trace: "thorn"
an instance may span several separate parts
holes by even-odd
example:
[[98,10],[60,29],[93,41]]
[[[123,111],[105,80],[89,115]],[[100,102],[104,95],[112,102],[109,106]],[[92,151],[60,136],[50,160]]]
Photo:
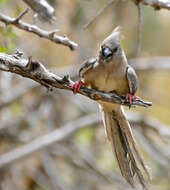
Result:
[[22,57],[23,56],[23,52],[22,52],[18,50],[17,49],[14,53],[14,57],[17,59]]
[[17,16],[18,17],[14,19],[13,22],[14,23],[18,23],[20,21],[18,20],[22,20],[21,19],[24,15],[28,13],[29,9],[28,7],[27,9],[26,9]]
[[54,30],[49,32],[49,38],[52,39],[53,39],[56,33],[60,31],[57,29]]
[[28,59],[28,64],[31,64],[32,62],[32,56],[29,56]]
[[64,81],[62,82],[69,82],[69,75],[65,75],[62,80]]

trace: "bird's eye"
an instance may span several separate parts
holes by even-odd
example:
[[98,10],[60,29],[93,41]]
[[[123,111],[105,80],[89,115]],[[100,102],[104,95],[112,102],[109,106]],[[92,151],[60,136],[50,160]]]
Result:
[[116,47],[113,49],[113,53],[115,53],[118,49],[118,47]]
[[111,48],[106,47],[108,48],[103,49],[102,54],[103,52],[103,56],[107,58],[112,56],[113,53],[112,52],[110,49]]

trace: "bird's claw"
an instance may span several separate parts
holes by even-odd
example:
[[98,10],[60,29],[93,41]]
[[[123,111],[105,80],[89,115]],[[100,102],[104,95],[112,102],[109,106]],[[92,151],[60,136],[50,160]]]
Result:
[[140,100],[140,97],[133,95],[129,93],[127,93],[125,97],[125,100],[129,103],[129,107],[130,109],[134,100]]
[[75,94],[79,91],[81,87],[84,83],[80,80],[76,81],[72,86],[73,90],[74,95]]

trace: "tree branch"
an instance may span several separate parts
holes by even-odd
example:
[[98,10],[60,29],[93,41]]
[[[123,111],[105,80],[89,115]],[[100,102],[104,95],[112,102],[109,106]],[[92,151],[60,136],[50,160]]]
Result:
[[86,116],[82,117],[75,121],[71,122],[60,128],[54,131],[36,139],[24,146],[16,149],[0,156],[0,168],[12,163],[29,155],[44,148],[53,144],[61,141],[67,138],[73,134],[75,132],[89,125],[90,125],[94,124],[98,122],[98,118],[97,118],[96,114],[92,114],[94,115]]
[[51,24],[55,19],[55,14],[54,16],[55,11],[53,7],[45,0],[22,0],[36,13],[37,13],[40,18],[46,21],[49,21]]
[[86,24],[85,24],[83,28],[86,29],[91,25],[92,25],[95,20],[109,7],[114,3],[117,3],[117,0],[110,0],[110,1],[106,3],[106,4],[102,9],[98,11],[96,15]]
[[[27,60],[22,58],[16,54],[12,55],[8,55],[6,54],[0,53],[0,70],[15,73],[24,77],[29,78],[35,81],[44,86],[49,90],[52,90],[53,87],[72,91],[72,85],[75,83],[71,80],[70,80],[68,76],[65,76],[62,78],[49,71],[39,62],[31,59],[31,57]],[[91,99],[97,101],[102,101],[129,106],[129,104],[126,100],[125,96],[121,96],[121,97],[112,92],[113,93],[105,93],[84,87],[81,87],[79,93],[90,98]],[[136,105],[146,107],[150,106],[153,104],[150,102],[146,102],[138,99],[133,101],[132,105],[133,107]]]
[[[136,58],[130,59],[128,60],[129,64],[133,66],[137,72],[148,71],[152,70],[157,71],[165,71],[170,70],[170,57],[154,57],[152,58]],[[10,89],[11,92],[13,91],[14,93],[8,93],[8,97],[4,94],[1,95],[0,104],[0,109],[4,107],[4,106],[8,106],[11,103],[16,100],[20,97],[28,90],[31,88],[37,87],[40,84],[36,83],[32,83],[32,81],[24,81],[25,85],[24,84],[20,84],[19,86]],[[52,70],[60,75],[64,75],[64,73],[69,73],[71,66],[66,66],[56,70],[56,68],[50,68],[50,70]],[[75,99],[70,99],[70,95],[68,94],[63,94],[63,93],[61,94],[67,97],[67,99],[68,99],[72,101],[81,107],[82,107],[82,105]],[[77,73],[73,73],[71,76],[74,78],[77,78]],[[83,110],[84,109],[87,111],[86,109],[87,107],[83,105]],[[88,107],[89,109],[89,104]]]
[[156,57],[152,58],[136,58],[128,60],[129,64],[133,66],[136,69],[134,70],[142,71],[157,70],[161,71],[159,70],[169,70],[170,68],[170,57]]
[[66,46],[73,50],[78,46],[75,42],[72,41],[66,36],[63,37],[56,34],[56,31],[58,30],[48,31],[41,29],[35,25],[32,25],[21,21],[21,19],[28,11],[28,9],[27,9],[21,13],[17,18],[12,18],[3,14],[0,13],[0,21],[6,24],[7,25],[13,25],[20,29],[25,30],[25,31],[33,33],[42,38],[48,39],[49,40],[57,44],[61,44]]
[[136,3],[134,4],[138,4],[140,2],[145,5],[151,6],[152,7],[156,10],[159,10],[163,8],[163,9],[167,9],[170,10],[170,1],[168,0],[131,0]]
[[[20,159],[22,159],[28,156],[29,155],[41,150],[56,143],[60,142],[66,139],[71,136],[71,135],[77,131],[90,125],[93,125],[99,123],[97,122],[101,122],[101,118],[98,117],[98,114],[92,114],[90,115],[81,117],[75,121],[73,121],[60,128],[53,131],[41,137],[39,137],[27,144],[23,146],[4,154],[0,156],[0,168],[1,168],[10,164]],[[142,129],[146,126],[154,132],[163,137],[166,137],[169,141],[170,132],[166,129],[169,128],[169,127],[162,124],[154,118],[150,117],[145,118],[140,114],[136,112],[128,112],[127,117],[130,122],[131,122],[132,126],[141,126]],[[145,141],[146,140],[142,141],[142,145],[146,143]],[[155,157],[155,153],[151,156]],[[142,135],[143,137],[143,133],[139,133]],[[61,154],[61,149],[60,152]],[[164,155],[159,155],[162,156]]]
[[138,8],[138,35],[137,42],[136,55],[139,55],[140,51],[141,53],[142,44],[141,46],[142,42],[142,4],[140,3],[139,2],[137,6]]

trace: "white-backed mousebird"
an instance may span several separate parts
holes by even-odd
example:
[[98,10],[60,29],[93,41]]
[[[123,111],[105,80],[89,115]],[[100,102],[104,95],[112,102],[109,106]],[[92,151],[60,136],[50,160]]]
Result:
[[[134,99],[139,98],[135,94],[137,90],[138,83],[137,76],[134,70],[128,63],[124,52],[121,46],[120,41],[121,36],[119,26],[113,30],[113,31],[102,43],[97,58],[86,61],[81,67],[79,71],[79,75],[82,80],[77,81],[73,86],[73,91],[75,95],[82,85],[90,88],[105,92],[114,92],[121,96],[121,95],[125,95],[130,105]],[[135,184],[134,177],[136,176],[143,188],[147,189],[143,175],[141,169],[145,172],[149,178],[149,173],[146,167],[140,154],[137,149],[135,140],[133,136],[129,122],[127,120],[122,106],[117,104],[109,103],[101,101],[98,101],[103,117],[103,122],[106,130],[107,136],[110,142],[117,161],[122,175],[131,186],[135,188]]]

